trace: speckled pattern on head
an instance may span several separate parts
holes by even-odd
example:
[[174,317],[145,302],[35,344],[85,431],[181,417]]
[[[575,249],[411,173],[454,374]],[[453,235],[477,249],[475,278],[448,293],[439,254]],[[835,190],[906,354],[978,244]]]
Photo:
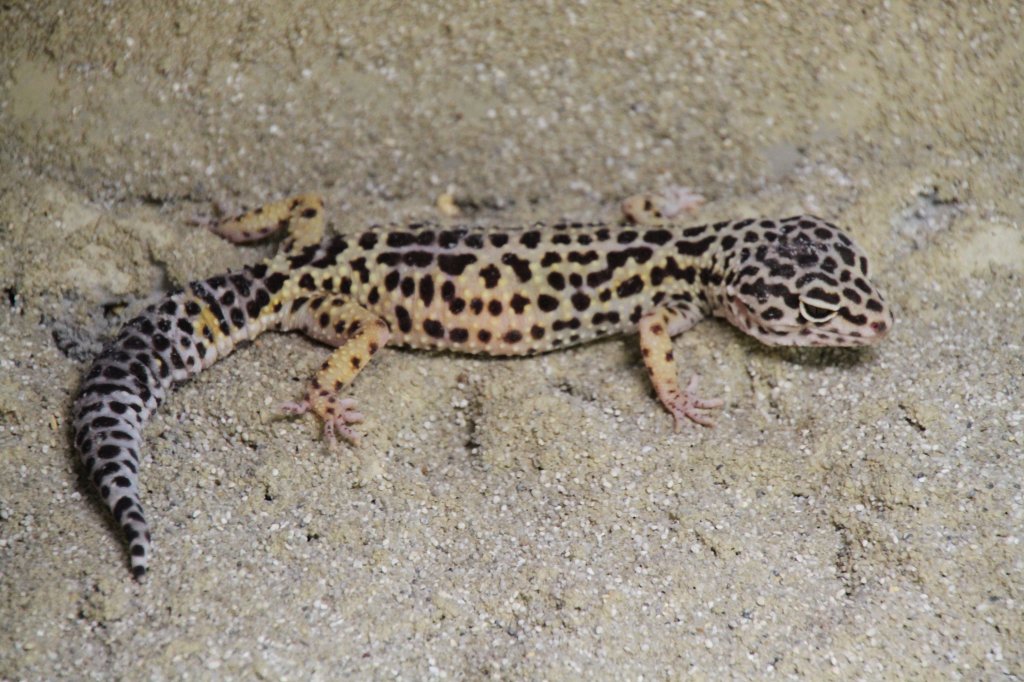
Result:
[[644,361],[659,398],[679,426],[687,419],[711,426],[707,411],[722,403],[695,396],[696,378],[681,390],[670,338],[710,315],[719,315],[763,342],[776,345],[866,345],[882,339],[894,323],[887,304],[868,279],[867,258],[844,232],[817,217],[799,216],[779,220],[753,219],[696,226],[561,223],[513,228],[448,227],[425,223],[372,228],[357,234],[324,238],[323,201],[313,194],[274,203],[219,225],[214,231],[233,241],[251,241],[279,229],[288,231],[279,253],[261,264],[193,283],[133,318],[93,364],[73,408],[74,438],[86,470],[127,537],[133,575],[140,579],[148,569],[150,534],[139,500],[138,475],[142,427],[172,384],[186,379],[267,329],[299,330],[336,349],[313,379],[305,399],[288,407],[295,412],[310,410],[322,417],[330,441],[337,433],[354,442],[359,438],[350,425],[363,419],[352,400],[338,395],[385,344],[506,356],[540,353],[631,330],[637,330]]

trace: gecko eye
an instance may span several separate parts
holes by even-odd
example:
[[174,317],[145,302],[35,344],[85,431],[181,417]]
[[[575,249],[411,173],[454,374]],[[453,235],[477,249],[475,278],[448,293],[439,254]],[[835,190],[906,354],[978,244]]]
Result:
[[829,307],[831,304],[815,299],[810,299],[800,298],[799,306],[800,312],[804,319],[817,324],[821,324],[827,322],[837,315],[839,306]]

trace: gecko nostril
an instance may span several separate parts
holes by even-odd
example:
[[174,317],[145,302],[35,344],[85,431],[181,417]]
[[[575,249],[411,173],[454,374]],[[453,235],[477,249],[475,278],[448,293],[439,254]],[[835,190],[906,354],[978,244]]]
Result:
[[870,327],[875,333],[880,335],[885,333],[887,329],[887,322],[882,321],[871,322]]

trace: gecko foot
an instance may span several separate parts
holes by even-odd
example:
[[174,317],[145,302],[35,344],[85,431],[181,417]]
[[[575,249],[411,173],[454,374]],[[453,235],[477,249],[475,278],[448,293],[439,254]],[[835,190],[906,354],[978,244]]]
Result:
[[660,193],[647,193],[630,196],[622,202],[621,209],[626,219],[634,224],[651,226],[664,224],[683,212],[695,213],[705,200],[703,196],[686,187],[674,185],[667,188]]
[[694,375],[690,380],[685,390],[681,392],[676,388],[668,389],[664,395],[658,395],[666,409],[674,416],[674,429],[678,432],[687,418],[693,422],[710,428],[714,428],[714,421],[703,411],[720,408],[724,405],[724,401],[720,399],[707,399],[699,397],[695,393],[700,380],[699,375]]
[[348,425],[364,422],[364,416],[356,410],[356,400],[349,398],[340,398],[331,395],[325,396],[319,395],[313,400],[308,398],[300,402],[290,402],[282,404],[280,408],[283,412],[294,415],[300,415],[312,410],[320,416],[324,423],[324,433],[331,447],[335,447],[339,435],[354,445],[359,445],[360,435]]

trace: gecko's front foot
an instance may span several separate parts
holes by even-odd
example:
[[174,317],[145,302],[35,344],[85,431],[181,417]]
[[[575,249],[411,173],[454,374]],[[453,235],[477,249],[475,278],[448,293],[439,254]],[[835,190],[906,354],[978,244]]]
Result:
[[364,416],[356,410],[356,400],[349,398],[342,398],[332,395],[316,395],[299,402],[291,402],[282,404],[280,408],[283,412],[294,415],[300,415],[312,410],[324,421],[324,433],[331,446],[335,447],[338,434],[354,445],[359,445],[360,435],[348,425],[364,422]]
[[720,399],[708,399],[697,396],[695,392],[700,380],[699,375],[693,375],[685,390],[681,392],[676,388],[670,388],[663,394],[659,394],[659,399],[674,418],[674,426],[677,433],[687,418],[693,422],[710,428],[714,428],[714,422],[705,411],[719,408],[724,405],[724,401]]

